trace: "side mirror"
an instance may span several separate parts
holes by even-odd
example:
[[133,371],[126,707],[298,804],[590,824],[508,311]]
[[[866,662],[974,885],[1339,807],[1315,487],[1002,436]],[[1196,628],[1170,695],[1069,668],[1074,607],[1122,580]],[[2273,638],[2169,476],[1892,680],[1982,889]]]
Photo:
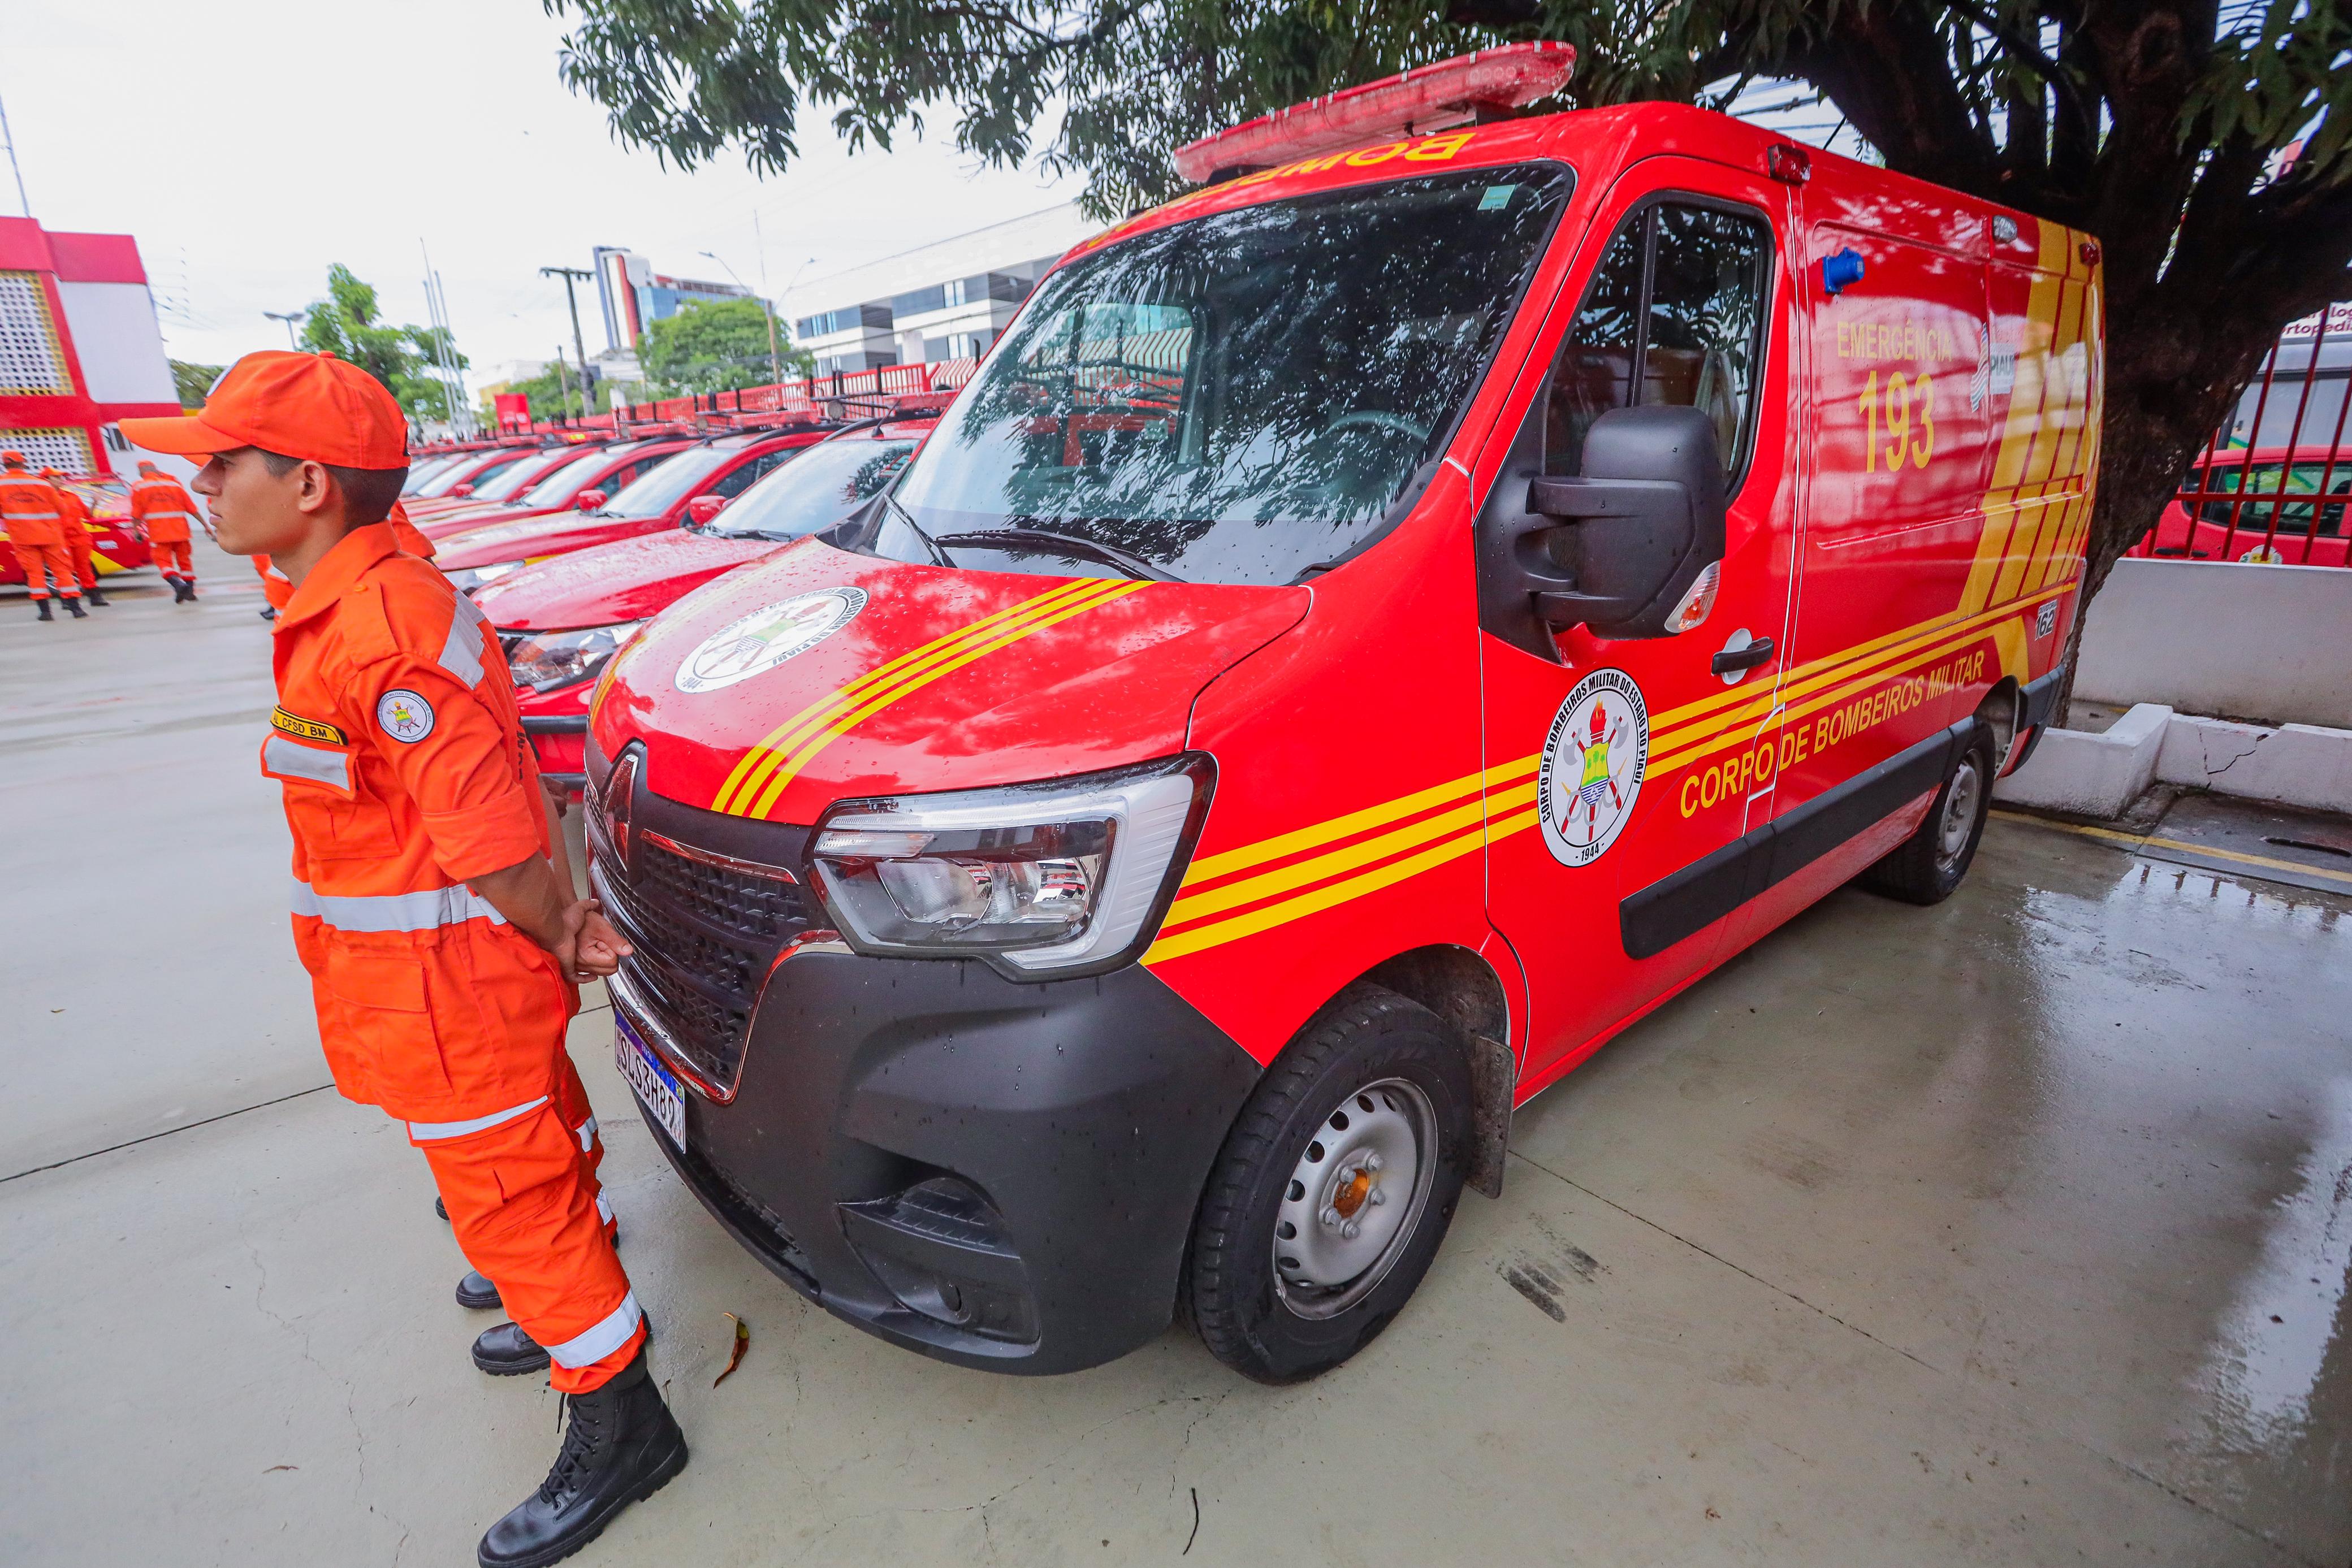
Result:
[[452,487],[449,493],[453,498],[463,498],[471,496],[474,492],[474,486],[470,483],[462,483]]
[[1685,602],[1725,554],[1727,505],[1723,468],[1713,420],[1696,407],[1644,406],[1612,410],[1596,419],[1586,435],[1581,478],[1532,477],[1526,500],[1528,517],[1512,546],[1537,617],[1557,631],[1585,624],[1598,636],[1617,639],[1660,637],[1685,629]]
[[574,501],[575,509],[583,512],[595,511],[604,507],[611,497],[604,490],[591,488],[579,493]]
[[689,520],[696,525],[706,525],[714,519],[730,503],[730,497],[713,495],[705,495],[693,497],[688,503],[687,510]]

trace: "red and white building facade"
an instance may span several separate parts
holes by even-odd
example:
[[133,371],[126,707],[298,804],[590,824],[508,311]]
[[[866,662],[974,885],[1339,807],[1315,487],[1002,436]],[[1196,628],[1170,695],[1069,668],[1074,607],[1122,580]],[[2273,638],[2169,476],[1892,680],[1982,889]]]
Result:
[[0,444],[23,452],[33,465],[86,476],[132,472],[135,457],[116,424],[123,417],[173,415],[181,411],[137,243],[129,235],[48,232],[33,219],[0,217]]

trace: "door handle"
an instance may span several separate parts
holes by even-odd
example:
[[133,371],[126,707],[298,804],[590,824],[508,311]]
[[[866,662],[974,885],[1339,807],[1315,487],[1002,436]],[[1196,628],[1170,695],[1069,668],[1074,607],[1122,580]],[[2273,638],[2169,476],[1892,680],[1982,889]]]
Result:
[[1768,637],[1756,639],[1743,647],[1717,652],[1712,657],[1710,668],[1713,674],[1719,676],[1752,669],[1769,661],[1775,653],[1775,641]]

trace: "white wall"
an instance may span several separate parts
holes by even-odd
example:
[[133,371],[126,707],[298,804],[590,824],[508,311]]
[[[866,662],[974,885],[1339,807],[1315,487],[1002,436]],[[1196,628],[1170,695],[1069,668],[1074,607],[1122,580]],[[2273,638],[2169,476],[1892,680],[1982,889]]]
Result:
[[2110,705],[2160,704],[2185,714],[2352,729],[2352,569],[2129,559],[2120,561],[2090,608],[2082,643],[2074,697]]
[[58,289],[90,399],[100,403],[177,403],[178,398],[148,287],[142,284],[58,281]]

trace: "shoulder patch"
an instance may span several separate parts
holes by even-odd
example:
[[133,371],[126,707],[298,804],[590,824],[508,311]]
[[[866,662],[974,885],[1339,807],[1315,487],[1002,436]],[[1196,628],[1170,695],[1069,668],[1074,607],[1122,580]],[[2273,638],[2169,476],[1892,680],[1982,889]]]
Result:
[[407,689],[394,689],[385,693],[375,706],[378,725],[390,738],[407,744],[415,744],[428,737],[434,728],[436,717],[432,706],[420,693]]
[[350,739],[343,730],[334,725],[297,716],[280,706],[273,708],[270,721],[273,728],[295,737],[337,746],[347,746]]

